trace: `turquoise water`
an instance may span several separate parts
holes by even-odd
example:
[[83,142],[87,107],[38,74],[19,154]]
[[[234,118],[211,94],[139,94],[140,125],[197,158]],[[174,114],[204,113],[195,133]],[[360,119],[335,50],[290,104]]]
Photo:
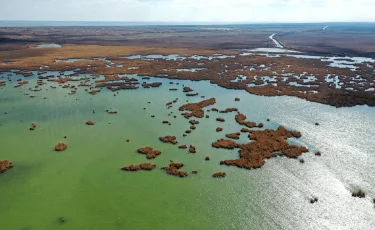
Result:
[[[15,163],[15,167],[0,176],[0,222],[3,229],[80,229],[358,229],[373,229],[375,222],[375,209],[371,199],[375,197],[375,127],[375,109],[364,106],[340,109],[291,97],[267,97],[251,95],[243,91],[224,89],[206,82],[179,81],[179,86],[168,84],[177,81],[151,78],[148,82],[163,81],[163,86],[156,88],[121,91],[115,98],[112,92],[104,90],[93,97],[80,87],[76,95],[68,95],[69,89],[52,89],[46,84],[41,92],[31,92],[27,89],[36,85],[36,78],[29,78],[30,84],[14,89],[15,81],[7,82],[7,86],[0,88],[0,159],[7,159]],[[195,131],[187,137],[181,137],[190,125],[177,108],[187,101],[197,102],[202,100],[201,96],[216,98],[217,104],[208,108],[215,107],[221,109],[236,107],[247,116],[247,120],[264,123],[266,128],[274,129],[281,125],[301,131],[302,139],[290,141],[309,147],[310,153],[303,154],[304,165],[297,160],[282,158],[269,159],[260,170],[247,170],[219,165],[220,160],[238,158],[237,150],[231,151],[211,148],[211,142],[223,137],[227,133],[239,131],[241,127],[234,120],[234,113],[222,114],[210,112],[210,119],[202,118]],[[119,169],[126,165],[147,162],[145,156],[135,153],[137,149],[149,145],[163,153],[152,162],[158,167],[152,172],[124,172]],[[183,171],[199,170],[199,174],[181,178],[169,176],[159,168],[169,164],[170,160],[184,163]],[[160,143],[158,136],[175,135],[180,144],[194,144],[197,148],[197,154],[191,154],[172,145]],[[368,193],[365,199],[353,198],[350,192],[360,187]],[[200,94],[196,97],[186,97],[182,90],[184,83]],[[65,152],[53,152],[54,146],[63,140],[69,146]],[[224,170],[228,176],[223,179],[213,179],[212,173]],[[178,103],[168,110],[164,104],[179,97]],[[320,198],[316,204],[310,204],[308,199],[314,196]],[[106,108],[118,111],[117,115],[106,114]],[[35,131],[28,130],[32,122],[38,123]],[[248,142],[246,135],[241,134],[240,144]],[[86,120],[94,120],[95,126],[85,126]],[[225,117],[226,123],[216,122],[216,117]],[[61,224],[57,221],[62,215],[67,221]],[[223,133],[215,133],[218,126],[224,128]],[[322,157],[317,157],[313,153],[318,150],[322,152]],[[169,120],[172,126],[162,124],[163,120]],[[234,102],[234,97],[241,97],[241,102]],[[37,96],[33,100],[23,93]],[[205,156],[210,156],[211,161],[204,161]],[[178,87],[179,91],[167,90]]]

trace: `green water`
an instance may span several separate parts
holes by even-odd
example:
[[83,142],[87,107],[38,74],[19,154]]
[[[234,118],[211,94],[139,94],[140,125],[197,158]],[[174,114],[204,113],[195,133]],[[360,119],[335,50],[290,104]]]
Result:
[[[68,95],[69,89],[51,89],[45,84],[41,92],[29,92],[28,88],[35,85],[36,79],[32,78],[29,84],[19,88],[14,88],[15,81],[0,89],[0,159],[9,159],[16,166],[0,176],[0,217],[1,229],[19,230],[60,229],[78,230],[89,229],[372,229],[375,223],[375,210],[370,200],[375,194],[375,160],[374,156],[375,110],[364,106],[360,107],[338,109],[289,97],[278,97],[270,98],[251,95],[242,91],[227,90],[204,82],[179,81],[180,85],[169,85],[170,80],[159,80],[164,84],[159,88],[120,91],[116,97],[106,90],[94,96],[79,88],[76,95]],[[303,136],[300,140],[290,140],[308,147],[312,151],[302,156],[306,163],[302,164],[295,160],[280,158],[268,160],[263,168],[251,171],[219,165],[220,160],[238,158],[237,150],[232,151],[213,149],[210,144],[228,133],[240,131],[241,127],[234,120],[234,113],[222,114],[210,112],[210,119],[202,118],[195,131],[186,137],[181,136],[191,126],[178,109],[183,103],[201,101],[201,97],[186,97],[181,88],[184,83],[207,98],[215,97],[218,103],[212,107],[221,109],[236,107],[252,121],[265,123],[265,128],[277,128],[279,124],[301,131]],[[146,156],[135,153],[137,149],[149,145],[163,153],[151,162],[156,164],[157,168],[150,172],[124,172],[119,169],[126,165],[147,162]],[[183,178],[171,177],[159,168],[169,164],[170,160],[184,163],[183,171],[199,170],[198,174]],[[157,137],[175,134],[180,144],[196,145],[197,154],[190,154],[174,145],[161,143]],[[351,190],[357,187],[365,189],[369,196],[365,199],[351,198]],[[67,143],[68,149],[62,152],[53,151],[54,146],[61,141]],[[212,173],[224,170],[228,176],[223,179],[213,179]],[[180,99],[169,111],[164,104],[175,99]],[[312,205],[307,201],[312,196],[319,196],[319,203]],[[37,122],[37,129],[33,132],[28,130],[32,122]],[[110,115],[103,111],[110,109],[118,111],[118,115]],[[323,151],[323,156],[319,158],[312,153],[316,150]],[[94,120],[95,126],[85,126],[86,120]],[[245,143],[249,140],[243,133],[239,142]],[[65,216],[65,224],[57,223],[60,216]],[[216,117],[225,117],[226,123],[217,122]],[[221,134],[214,130],[219,126],[225,129]],[[161,124],[163,120],[171,121],[171,126]],[[32,100],[23,93],[38,96]],[[241,102],[234,102],[234,97],[241,97]],[[180,91],[168,91],[177,86]],[[205,156],[210,156],[211,161],[204,161]],[[321,127],[314,127],[315,122],[321,123]]]

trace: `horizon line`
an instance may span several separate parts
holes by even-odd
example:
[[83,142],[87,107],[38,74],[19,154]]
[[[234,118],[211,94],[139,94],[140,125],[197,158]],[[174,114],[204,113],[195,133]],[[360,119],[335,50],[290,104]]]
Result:
[[339,23],[375,23],[375,21],[304,21],[295,22],[287,21],[278,22],[272,21],[255,22],[247,21],[220,22],[210,21],[110,21],[112,20],[106,21],[82,20],[14,20],[0,19],[0,22],[10,22],[31,23],[35,22],[40,23],[95,23],[133,23],[147,25],[177,25],[175,24],[182,25],[233,25],[256,24],[321,24],[328,23],[326,24]]

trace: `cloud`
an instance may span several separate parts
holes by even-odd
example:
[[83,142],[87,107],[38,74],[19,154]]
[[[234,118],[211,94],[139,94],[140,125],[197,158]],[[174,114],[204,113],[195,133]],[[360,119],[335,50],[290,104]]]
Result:
[[213,22],[308,22],[331,21],[371,21],[375,22],[375,0],[318,0],[63,0],[36,0],[32,1],[26,0],[1,0],[0,17],[1,20],[43,20],[96,21],[167,21],[200,22],[204,21]]

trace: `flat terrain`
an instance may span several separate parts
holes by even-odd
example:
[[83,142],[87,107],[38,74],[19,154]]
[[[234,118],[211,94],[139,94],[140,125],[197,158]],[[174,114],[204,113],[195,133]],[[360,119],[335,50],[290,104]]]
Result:
[[259,229],[271,230],[360,229],[372,230],[375,223],[375,137],[375,64],[371,24],[275,24],[271,25],[95,27],[60,27],[0,28],[0,202],[0,221],[4,229],[72,229],[177,229]]
[[140,46],[178,48],[223,49],[245,49],[263,47],[272,47],[273,45],[268,38],[271,34],[276,33],[283,44],[290,48],[294,48],[308,52],[317,52],[331,54],[370,56],[375,57],[375,23],[329,23],[327,24],[262,24],[246,25],[180,26],[136,26],[114,27],[30,27],[0,27],[0,50],[10,50],[19,48],[26,44],[44,42],[49,43],[53,42],[61,44],[86,44],[107,45]]
[[326,54],[333,54],[355,56],[364,56],[375,57],[375,23],[329,23],[324,26],[321,24],[317,24],[313,26],[308,26],[305,28],[298,30],[298,29],[280,33],[279,38],[285,46],[292,48],[312,52],[316,52]]
[[[298,24],[280,24],[260,25],[193,26],[86,27],[8,27],[0,28],[0,71],[19,70],[69,71],[79,68],[79,74],[105,75],[106,84],[98,84],[98,88],[112,86],[120,74],[135,74],[143,76],[190,80],[206,80],[228,89],[241,89],[253,94],[269,96],[279,96],[286,95],[299,97],[307,100],[340,107],[360,105],[375,106],[374,59],[353,60],[349,56],[372,57],[375,51],[375,35],[371,24]],[[311,56],[272,55],[255,53],[246,54],[248,49],[275,46],[274,42],[268,37],[272,34],[286,48],[308,55],[322,55],[321,57]],[[126,58],[133,55],[178,55],[179,58]],[[37,44],[56,43],[63,46],[60,48],[37,48]],[[341,56],[341,60],[330,60]],[[3,86],[6,81],[0,81]],[[214,57],[218,54],[224,56]]]

